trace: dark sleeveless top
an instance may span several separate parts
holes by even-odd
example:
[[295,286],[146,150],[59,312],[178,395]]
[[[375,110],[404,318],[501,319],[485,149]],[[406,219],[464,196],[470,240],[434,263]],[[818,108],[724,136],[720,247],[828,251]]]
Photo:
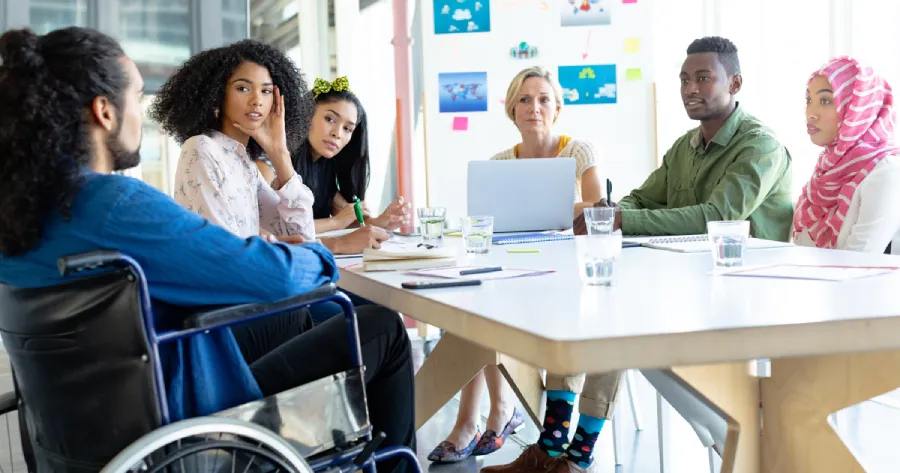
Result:
[[[332,205],[333,199],[338,190],[335,168],[335,162],[331,159],[321,158],[314,161],[310,158],[307,158],[306,169],[302,172],[298,171],[300,174],[304,184],[312,190],[315,200],[313,206],[314,219],[320,219],[332,217]],[[300,166],[295,166],[295,169]]]

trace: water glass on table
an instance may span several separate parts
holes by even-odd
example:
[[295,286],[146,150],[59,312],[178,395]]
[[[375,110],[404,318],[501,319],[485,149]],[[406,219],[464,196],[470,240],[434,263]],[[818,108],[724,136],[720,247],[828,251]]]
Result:
[[432,241],[442,239],[443,236],[444,224],[446,213],[446,209],[442,207],[430,207],[426,208],[419,208],[417,211],[422,236],[424,241]]
[[720,269],[743,266],[743,257],[746,249],[750,225],[749,221],[742,220],[740,221],[713,221],[707,222],[707,231],[712,250],[714,269]]
[[577,262],[579,274],[584,284],[598,286],[610,286],[613,282],[615,271],[615,263],[622,250],[622,232],[612,232],[610,233],[595,233],[577,237],[575,241],[577,256]]
[[461,231],[465,248],[467,253],[484,254],[489,252],[492,243],[493,227],[493,216],[470,216],[461,218]]
[[613,207],[590,207],[583,210],[588,235],[608,234],[613,233],[616,209]]

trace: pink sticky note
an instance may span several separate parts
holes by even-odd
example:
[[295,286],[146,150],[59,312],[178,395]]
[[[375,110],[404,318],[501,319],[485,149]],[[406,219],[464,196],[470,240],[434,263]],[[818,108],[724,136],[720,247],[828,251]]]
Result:
[[637,2],[637,0],[622,0],[622,3],[625,4],[636,4]]
[[468,117],[462,116],[463,117],[454,117],[452,127],[452,131],[467,131],[468,127]]

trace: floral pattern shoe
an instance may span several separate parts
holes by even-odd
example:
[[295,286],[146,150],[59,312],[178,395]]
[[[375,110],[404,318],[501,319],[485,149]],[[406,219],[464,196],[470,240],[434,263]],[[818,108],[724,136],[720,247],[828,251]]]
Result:
[[480,430],[476,432],[475,436],[468,446],[461,450],[457,449],[456,445],[448,441],[443,441],[428,455],[427,459],[435,463],[453,463],[461,461],[471,456],[476,447],[479,443],[482,437]]
[[500,449],[503,445],[506,438],[520,429],[524,423],[524,416],[515,407],[511,418],[500,434],[490,429],[486,430],[480,441],[476,445],[472,454],[478,456],[488,455]]

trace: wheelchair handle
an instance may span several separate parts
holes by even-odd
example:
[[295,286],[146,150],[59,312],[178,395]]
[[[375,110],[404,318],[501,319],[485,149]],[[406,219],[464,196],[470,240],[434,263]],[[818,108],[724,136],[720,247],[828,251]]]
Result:
[[118,265],[129,264],[128,258],[118,251],[108,250],[100,250],[96,251],[60,257],[57,261],[57,266],[61,276],[65,276],[72,272],[78,272],[113,265]]

